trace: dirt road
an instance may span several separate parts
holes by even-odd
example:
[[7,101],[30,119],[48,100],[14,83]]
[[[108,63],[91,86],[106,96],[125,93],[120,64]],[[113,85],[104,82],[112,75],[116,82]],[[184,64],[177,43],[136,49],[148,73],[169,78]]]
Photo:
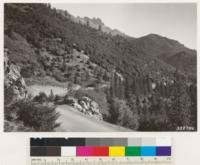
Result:
[[58,106],[56,110],[61,114],[61,115],[57,121],[61,123],[60,127],[57,128],[56,131],[61,132],[65,131],[70,132],[116,132],[131,131],[131,130],[118,126],[107,123],[108,122],[98,120],[89,116],[87,116],[78,111],[72,107],[65,105],[61,105],[63,106]]

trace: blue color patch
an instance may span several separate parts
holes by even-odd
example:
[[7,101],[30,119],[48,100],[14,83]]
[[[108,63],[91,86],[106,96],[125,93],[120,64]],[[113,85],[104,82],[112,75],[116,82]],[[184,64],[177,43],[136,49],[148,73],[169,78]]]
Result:
[[142,146],[141,149],[141,156],[156,156],[156,147],[152,146]]

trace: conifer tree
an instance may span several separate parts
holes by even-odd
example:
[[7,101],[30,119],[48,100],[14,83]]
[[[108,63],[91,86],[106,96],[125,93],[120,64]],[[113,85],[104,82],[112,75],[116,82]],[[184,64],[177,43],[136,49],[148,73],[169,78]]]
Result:
[[172,100],[172,103],[169,116],[170,120],[170,121],[172,124],[173,129],[177,129],[177,127],[180,127],[191,126],[191,109],[190,111],[191,105],[191,100],[187,92],[187,88],[188,88],[185,82],[185,78],[180,76],[180,75],[177,71],[174,75],[175,80],[174,84]]
[[102,31],[102,26],[100,24],[98,27],[99,32],[100,31]]
[[53,101],[55,97],[52,89],[51,89],[49,97],[50,102],[51,101]]

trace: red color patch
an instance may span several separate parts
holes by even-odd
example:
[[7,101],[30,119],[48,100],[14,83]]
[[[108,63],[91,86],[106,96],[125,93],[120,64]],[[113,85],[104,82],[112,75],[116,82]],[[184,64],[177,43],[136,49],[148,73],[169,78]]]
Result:
[[109,152],[108,153],[109,149],[108,147],[93,147],[93,156],[108,156]]

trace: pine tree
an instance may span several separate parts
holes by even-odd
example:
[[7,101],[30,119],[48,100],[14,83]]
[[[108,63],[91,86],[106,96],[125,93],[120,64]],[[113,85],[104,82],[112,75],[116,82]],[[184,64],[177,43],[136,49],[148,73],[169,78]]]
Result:
[[66,61],[64,55],[63,57],[63,61],[61,70],[62,72],[66,72],[67,68],[67,66]]
[[110,122],[129,128],[136,130],[138,129],[138,119],[137,114],[134,114],[133,111],[130,110],[130,108],[124,100],[121,100],[117,98],[113,99],[112,98],[109,111],[110,113]]
[[134,129],[138,129],[139,125],[139,119],[138,108],[137,103],[138,105],[137,101],[138,101],[136,96],[132,95],[131,95],[129,99],[128,101],[127,99],[127,103],[130,108],[130,110],[132,113],[132,121],[133,119],[132,123],[134,123],[133,126],[134,124]]
[[114,99],[112,97],[110,101],[109,104],[110,102],[109,107],[110,119],[108,120],[112,123],[118,124],[117,123],[119,115],[118,106],[117,108],[116,103]]
[[196,85],[193,84],[195,83],[191,84],[190,88],[189,93],[191,100],[191,108],[190,106],[191,112],[191,123],[194,128],[197,129],[197,89]]
[[107,71],[104,71],[103,78],[104,81],[109,81],[109,75]]
[[119,79],[116,73],[115,71],[113,77],[114,75],[113,80],[114,78],[113,82],[114,80],[113,85],[114,92],[116,97],[119,97],[118,90],[119,92],[118,85],[118,79]]
[[99,32],[100,31],[102,31],[102,26],[100,24],[98,27]]
[[146,79],[143,79],[143,85],[144,91],[144,95],[147,95],[148,93],[148,79],[144,78]]
[[124,84],[125,84],[124,87],[125,85],[124,89],[125,87],[124,92],[124,96],[127,100],[128,99],[131,97],[132,90],[131,92],[131,79],[128,77],[126,77]]
[[115,72],[114,71],[111,73],[110,86],[110,93],[112,98],[118,97],[117,96],[117,89],[118,91],[117,86],[117,81]]
[[119,77],[118,86],[118,96],[120,99],[124,99],[124,81],[120,78]]
[[177,127],[191,126],[191,109],[190,111],[191,104],[191,100],[187,92],[187,86],[185,80],[185,78],[180,76],[178,72],[177,71],[174,75],[175,79],[173,91],[172,102],[169,117],[172,124],[173,129],[177,129]]
[[141,112],[142,114],[141,109],[140,101],[139,97],[136,96],[136,107],[138,115],[140,116]]
[[53,101],[55,97],[52,89],[51,89],[49,97],[50,102],[51,101]]
[[139,77],[138,78],[138,91],[139,95],[143,95],[144,93],[143,79],[141,76]]
[[152,79],[150,77],[149,79],[149,75],[146,80],[147,82],[147,87],[148,93],[152,93]]
[[89,28],[90,25],[89,20],[87,20],[86,24]]

